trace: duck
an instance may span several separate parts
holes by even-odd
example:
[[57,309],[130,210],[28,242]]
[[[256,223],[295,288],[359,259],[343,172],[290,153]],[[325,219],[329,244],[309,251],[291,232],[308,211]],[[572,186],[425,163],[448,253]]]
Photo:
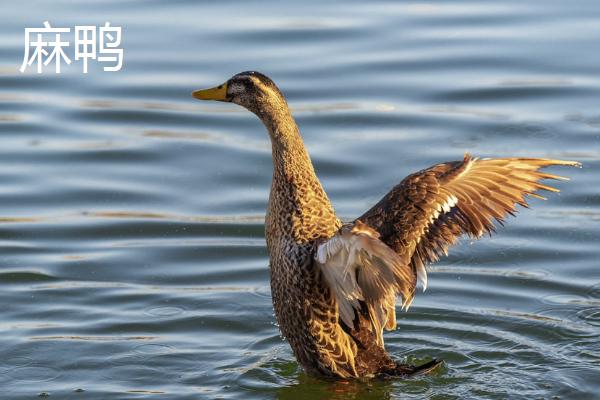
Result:
[[527,197],[544,199],[539,191],[558,192],[556,188],[540,182],[547,179],[564,180],[568,178],[541,171],[548,166],[580,166],[579,162],[539,158],[476,158],[467,153],[461,160],[441,163],[409,175],[392,188],[382,199],[353,221],[343,223],[337,215],[317,175],[285,97],[273,81],[264,74],[254,71],[246,71],[235,75],[221,85],[191,92],[195,99],[235,103],[256,115],[267,129],[271,142],[273,173],[265,221],[265,235],[269,258],[269,275],[274,312],[281,334],[288,342],[299,364],[308,374],[337,379],[384,377],[406,377],[435,370],[443,361],[435,358],[420,365],[405,364],[395,359],[385,350],[383,332],[397,328],[396,312],[408,310],[419,285],[425,290],[428,280],[426,266],[438,260],[463,235],[476,239],[493,232],[497,224],[502,224],[508,215],[515,215],[517,205],[528,207]]

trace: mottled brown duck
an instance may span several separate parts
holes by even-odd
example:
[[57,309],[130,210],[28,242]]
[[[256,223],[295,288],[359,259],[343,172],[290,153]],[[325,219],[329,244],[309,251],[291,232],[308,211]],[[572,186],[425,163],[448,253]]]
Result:
[[494,230],[494,221],[501,223],[508,214],[514,215],[516,204],[527,207],[526,196],[540,198],[539,190],[558,192],[555,188],[539,183],[544,179],[567,179],[539,170],[551,165],[578,166],[576,162],[547,159],[519,158],[480,159],[465,155],[463,160],[438,164],[408,176],[358,219],[345,224],[338,218],[317,176],[285,98],[271,79],[257,72],[241,72],[218,87],[193,92],[194,98],[236,103],[257,115],[267,128],[272,143],[273,176],[266,218],[266,240],[270,258],[270,276],[273,305],[281,333],[288,341],[298,361],[308,373],[341,378],[381,376],[404,376],[431,370],[440,363],[436,360],[417,366],[398,363],[384,349],[383,331],[396,329],[396,299],[405,311],[410,306],[418,283],[425,289],[427,282],[426,264],[436,261],[462,235],[478,238]]

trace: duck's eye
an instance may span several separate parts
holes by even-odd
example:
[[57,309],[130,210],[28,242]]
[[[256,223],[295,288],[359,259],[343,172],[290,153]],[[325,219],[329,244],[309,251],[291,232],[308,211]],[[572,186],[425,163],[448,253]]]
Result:
[[243,83],[237,82],[233,82],[228,88],[229,93],[234,94],[239,94],[245,92],[245,87]]

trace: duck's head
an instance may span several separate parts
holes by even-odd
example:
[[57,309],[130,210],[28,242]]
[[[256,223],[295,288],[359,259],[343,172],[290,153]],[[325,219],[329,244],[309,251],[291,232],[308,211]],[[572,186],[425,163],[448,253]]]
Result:
[[266,76],[256,71],[245,71],[237,74],[221,85],[207,89],[197,90],[192,93],[193,98],[204,100],[212,100],[228,102],[232,102],[245,108],[263,118],[266,113],[283,109],[287,110],[287,104],[282,94],[272,80]]

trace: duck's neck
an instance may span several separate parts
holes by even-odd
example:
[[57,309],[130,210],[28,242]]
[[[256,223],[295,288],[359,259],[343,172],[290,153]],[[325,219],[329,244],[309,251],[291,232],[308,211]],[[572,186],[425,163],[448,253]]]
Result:
[[315,173],[311,160],[305,147],[297,126],[286,104],[285,107],[278,107],[275,112],[264,112],[259,116],[267,128],[271,139],[273,164],[274,168],[267,222],[267,235],[288,237],[299,243],[306,243],[321,237],[330,237],[336,232],[340,225],[332,206]]
[[298,128],[293,118],[287,109],[285,113],[281,112],[276,114],[269,115],[265,115],[262,119],[269,132],[272,146],[272,155],[274,167],[274,180],[281,184],[288,183],[303,183],[321,186],[315,172],[309,155],[305,147]]

